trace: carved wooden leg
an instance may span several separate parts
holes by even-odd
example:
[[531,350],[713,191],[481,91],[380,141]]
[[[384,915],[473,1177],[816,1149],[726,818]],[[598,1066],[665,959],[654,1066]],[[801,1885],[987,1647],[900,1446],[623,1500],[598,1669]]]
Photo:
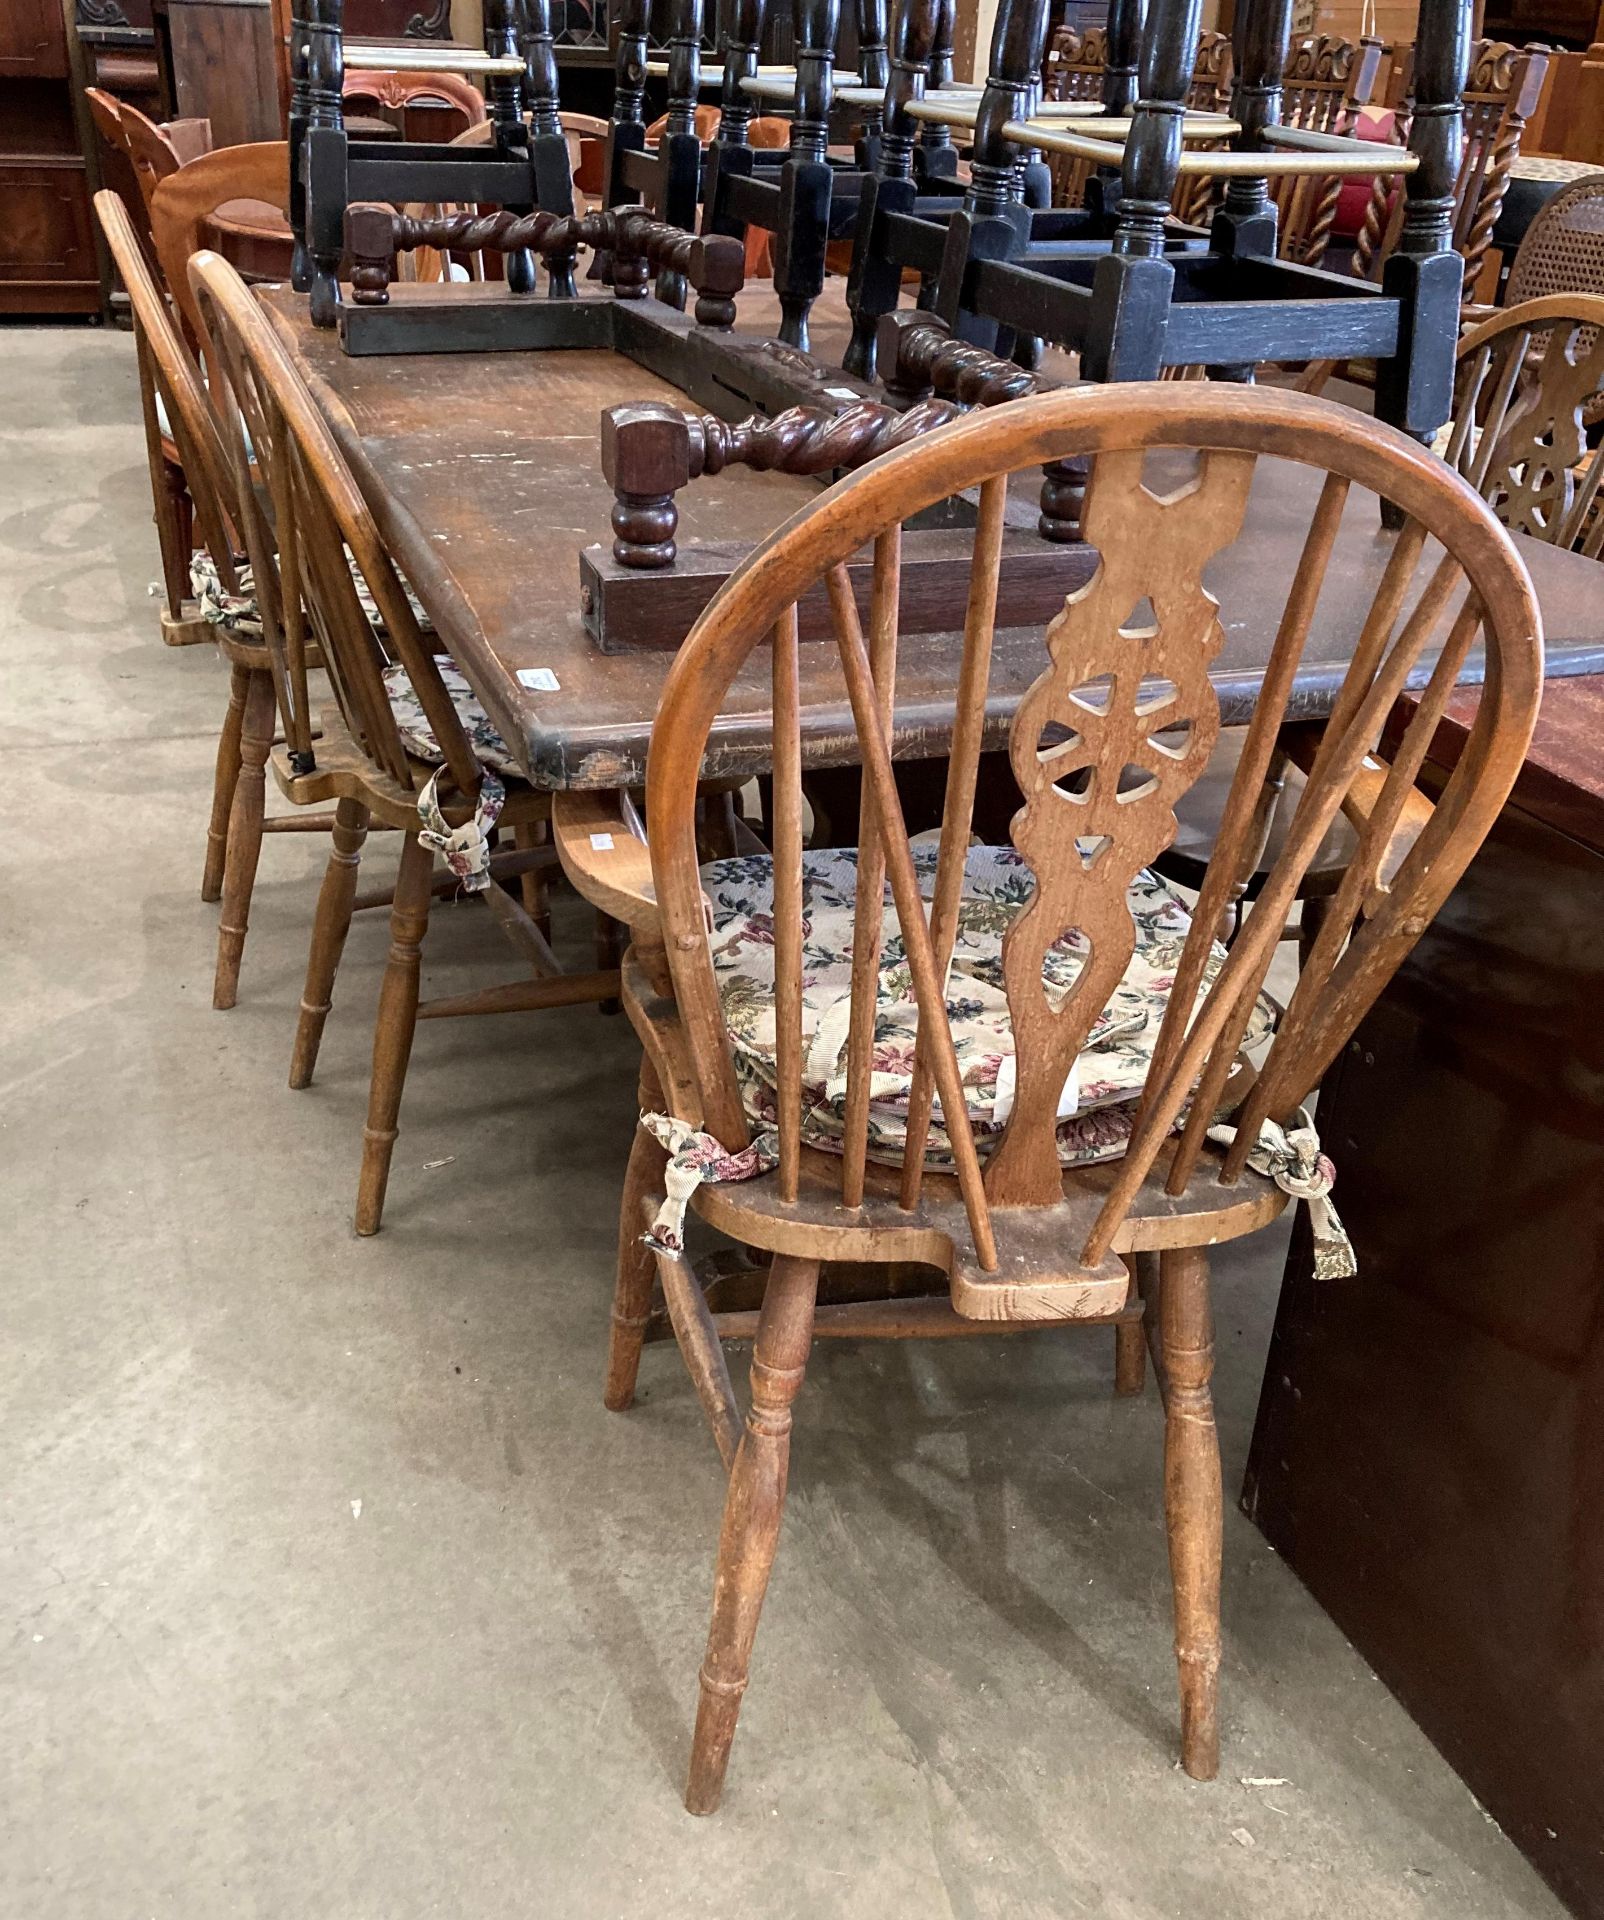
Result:
[[1220,1459],[1210,1388],[1213,1360],[1213,1332],[1207,1256],[1200,1248],[1169,1251],[1161,1257],[1163,1348],[1168,1385],[1165,1452],[1165,1502],[1176,1619],[1176,1648],[1181,1694],[1181,1756],[1183,1769],[1195,1779],[1213,1779],[1218,1771],[1217,1681],[1220,1656],[1220,1584],[1223,1518]]
[[302,1090],[312,1081],[325,1022],[331,1007],[333,986],[353,912],[361,850],[368,832],[369,810],[359,801],[341,798],[336,807],[330,855],[319,896],[289,1076],[290,1088]]
[[372,1076],[354,1229],[361,1236],[379,1231],[394,1143],[398,1133],[397,1119],[416,1021],[419,992],[420,949],[428,925],[432,855],[412,832],[405,836],[391,913],[391,949],[381,991],[374,1040]]
[[752,1364],[752,1402],[730,1477],[720,1538],[712,1623],[700,1676],[700,1696],[685,1803],[692,1814],[711,1814],[718,1805],[748,1674],[753,1643],[777,1545],[787,1483],[792,1404],[801,1385],[812,1337],[820,1263],[776,1255],[762,1305]]
[[[662,1198],[667,1152],[646,1129],[637,1127],[629,1158],[620,1210],[618,1262],[609,1338],[604,1404],[611,1411],[626,1411],[633,1402],[636,1378],[650,1310],[656,1262],[644,1239],[643,1200]],[[663,1103],[659,1082],[649,1063],[643,1058],[639,1077],[638,1100],[641,1111],[661,1110]]]
[[202,901],[215,902],[221,898],[225,870],[228,827],[241,764],[241,737],[250,674],[249,669],[236,664],[231,667],[229,701],[219,739],[214,777],[214,789],[201,891]]
[[265,765],[271,749],[275,715],[274,689],[269,673],[249,670],[241,727],[239,769],[229,815],[213,1004],[223,1011],[234,1006],[262,835],[265,806]]

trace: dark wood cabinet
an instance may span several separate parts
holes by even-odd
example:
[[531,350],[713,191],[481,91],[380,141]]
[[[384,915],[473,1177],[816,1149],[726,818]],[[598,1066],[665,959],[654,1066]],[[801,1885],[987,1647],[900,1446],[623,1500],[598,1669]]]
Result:
[[[1326,1079],[1317,1124],[1338,1169],[1336,1199],[1360,1260],[1353,1281],[1313,1280],[1306,1224],[1299,1220],[1283,1286],[1244,1494],[1247,1512],[1577,1916],[1604,1917],[1604,1016],[1604,680],[1550,681],[1531,750],[1512,797],[1463,879]],[[1458,697],[1438,732],[1424,782],[1437,789],[1458,757],[1473,697]]]
[[0,314],[94,313],[101,307],[101,287],[91,227],[88,172],[75,115],[71,58],[62,0],[0,0]]

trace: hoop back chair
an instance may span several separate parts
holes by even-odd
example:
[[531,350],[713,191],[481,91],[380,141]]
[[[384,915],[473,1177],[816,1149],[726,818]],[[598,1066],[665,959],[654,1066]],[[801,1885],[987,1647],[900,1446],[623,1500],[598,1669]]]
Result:
[[1598,510],[1604,455],[1588,445],[1587,424],[1604,402],[1604,295],[1570,292],[1530,300],[1496,313],[1463,334],[1457,350],[1456,404],[1445,457],[1511,530],[1598,558],[1604,551],[1604,518]]
[[[381,1222],[408,1060],[418,1018],[519,1011],[614,999],[619,988],[615,965],[580,973],[564,971],[532,909],[502,890],[500,879],[549,870],[556,855],[536,842],[549,817],[549,796],[518,779],[510,751],[449,661],[440,658],[325,421],[258,302],[231,265],[204,251],[190,265],[191,288],[207,331],[216,341],[273,506],[280,620],[266,624],[290,693],[284,718],[286,742],[274,755],[275,776],[311,797],[335,801],[333,845],[318,907],[291,1066],[291,1087],[310,1085],[354,906],[359,854],[371,822],[402,830],[403,844],[391,911],[392,943],[380,999],[355,1222],[358,1234],[374,1234]],[[469,891],[484,901],[531,971],[519,981],[420,1005],[420,950],[427,930],[436,849]],[[305,676],[314,644],[335,698],[313,726]],[[498,866],[490,848],[497,827],[513,834],[518,852]]]
[[[846,478],[759,547],[714,597],[673,662],[652,731],[644,846],[624,833],[593,854],[595,807],[559,796],[557,843],[580,888],[631,921],[624,999],[645,1046],[647,1089],[669,1116],[640,1135],[627,1180],[608,1402],[628,1405],[655,1259],[674,1326],[730,1475],[687,1797],[692,1812],[717,1805],[781,1520],[793,1404],[815,1331],[937,1333],[971,1325],[1130,1319],[1133,1260],[1155,1298],[1147,1313],[1167,1406],[1165,1498],[1176,1607],[1183,1766],[1197,1778],[1216,1772],[1222,1487],[1212,1411],[1207,1247],[1262,1227],[1286,1204],[1264,1152],[1298,1108],[1451,888],[1496,816],[1524,755],[1542,684],[1540,617],[1520,558],[1488,508],[1445,466],[1400,433],[1336,406],[1269,390],[1124,384],[1061,390],[970,416]],[[1245,837],[1320,598],[1346,497],[1355,485],[1397,502],[1405,519],[1369,605],[1352,614],[1352,651],[1297,818],[1256,913],[1228,955],[1212,946],[1227,870],[1210,871],[1193,914],[1173,897],[1156,910],[1146,869],[1173,833],[1175,804],[1209,761],[1220,725],[1209,669],[1230,614],[1203,585],[1205,567],[1237,537],[1260,455],[1309,467],[1322,481],[1280,617],[1221,839]],[[1090,459],[1083,525],[1099,567],[1045,630],[1041,674],[1017,702],[1007,741],[1022,800],[1007,849],[971,850],[969,826],[993,683],[994,617],[1009,474],[1072,455]],[[911,848],[893,780],[901,527],[923,508],[974,487],[979,503],[939,852]],[[861,844],[845,872],[803,851],[798,604],[822,582],[866,784]],[[695,781],[732,676],[766,652],[773,682],[774,858],[698,869]],[[1362,803],[1357,855],[1258,1067],[1242,1051],[1264,1025],[1263,980],[1299,876],[1359,779],[1397,695],[1412,676],[1426,684],[1394,760]],[[754,1340],[751,1411],[741,1423],[712,1315],[665,1210],[647,1250],[629,1213],[668,1191],[724,1234],[772,1255]],[[1467,754],[1416,838],[1399,829],[1428,740],[1477,634],[1485,642],[1486,688]],[[926,1263],[939,1290],[926,1304],[816,1306],[821,1261]],[[1128,1018],[1147,1033],[1119,1109],[1096,1102],[1118,1075],[1097,1036]],[[870,545],[875,558],[865,620],[846,566]],[[1138,1016],[1128,1001],[1148,965],[1173,982]],[[1013,1055],[1013,1108],[999,1125],[996,1099]],[[1147,944],[1155,909],[1171,928],[1163,949]],[[1063,1109],[1078,1074],[1081,1114]]]
[[203,623],[186,615],[192,559],[197,533],[229,591],[237,591],[227,530],[229,476],[225,454],[207,404],[205,384],[194,357],[177,330],[154,276],[132,215],[120,196],[105,188],[95,198],[96,213],[129,298],[133,321],[147,456],[162,563],[165,604],[161,618],[163,638],[173,645],[210,637]]
[[158,184],[151,198],[151,219],[155,243],[169,295],[187,333],[210,374],[209,343],[195,301],[188,270],[190,259],[208,245],[207,224],[219,208],[235,200],[252,200],[268,204],[287,214],[289,202],[288,145],[284,142],[261,142],[217,149],[189,162]]

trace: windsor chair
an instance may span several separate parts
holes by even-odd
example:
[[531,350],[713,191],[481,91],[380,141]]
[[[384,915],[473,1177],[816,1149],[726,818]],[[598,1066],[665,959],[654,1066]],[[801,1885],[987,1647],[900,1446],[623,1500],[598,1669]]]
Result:
[[[264,770],[274,731],[275,691],[271,657],[263,637],[258,586],[240,557],[246,512],[228,447],[224,420],[147,264],[128,213],[118,196],[104,191],[96,197],[96,210],[112,257],[128,292],[134,325],[147,444],[165,558],[180,555],[184,589],[194,586],[201,612],[194,622],[200,636],[214,639],[230,670],[229,700],[218,742],[201,889],[202,900],[221,903],[213,1005],[224,1010],[235,1004],[256,869],[264,832],[326,830],[331,819],[300,810],[269,821],[264,810]],[[202,546],[195,552],[189,525],[163,525],[174,465],[184,476]]]
[[[272,554],[264,509],[247,516],[247,545],[275,590],[262,619],[281,696],[286,741],[272,756],[276,779],[335,805],[332,850],[318,903],[291,1065],[291,1087],[306,1088],[313,1076],[356,897],[359,858],[370,824],[399,829],[403,846],[391,907],[391,947],[379,1003],[354,1226],[364,1236],[380,1228],[409,1056],[418,1019],[529,1010],[613,999],[618,989],[617,967],[565,972],[530,905],[504,890],[501,879],[550,870],[556,854],[535,843],[549,816],[549,797],[519,778],[512,755],[450,661],[440,659],[315,403],[242,279],[217,255],[202,252],[190,264],[191,286],[242,416],[232,451],[237,471],[249,459],[272,502]],[[420,952],[428,927],[435,850],[468,892],[483,901],[526,963],[525,977],[499,986],[419,1004]],[[314,643],[335,697],[314,726],[306,676]],[[514,835],[518,850],[497,865],[490,842],[496,829]]]
[[[624,829],[596,852],[597,801],[562,795],[553,831],[575,884],[631,925],[623,997],[644,1047],[643,1096],[659,1113],[638,1137],[626,1181],[607,1403],[630,1404],[655,1262],[668,1310],[730,1477],[685,1804],[710,1813],[719,1800],[783,1509],[794,1404],[814,1334],[930,1334],[1133,1318],[1140,1296],[1166,1407],[1165,1505],[1176,1606],[1182,1766],[1198,1779],[1216,1773],[1222,1501],[1212,1410],[1208,1248],[1266,1225],[1297,1186],[1286,1136],[1304,1099],[1468,863],[1517,773],[1541,692],[1542,642],[1531,584],[1506,532],[1466,484],[1403,433],[1301,395],[1196,385],[1125,384],[1056,391],[964,419],[847,477],[763,544],[714,598],[674,661],[657,711],[648,770],[644,845]],[[1228,955],[1212,943],[1229,863],[1209,872],[1193,913],[1147,870],[1173,832],[1173,808],[1213,752],[1220,714],[1208,671],[1232,613],[1203,587],[1204,569],[1236,540],[1257,459],[1300,463],[1323,477],[1234,786],[1223,839],[1232,847],[1248,832],[1350,486],[1395,500],[1405,521],[1359,631],[1295,824],[1256,913]],[[1008,847],[970,850],[970,815],[983,745],[1008,474],[1071,455],[1089,459],[1083,523],[1101,567],[1045,630],[1041,675],[1015,711],[1007,744],[1023,799]],[[970,487],[980,498],[940,850],[911,848],[898,806],[889,748],[897,669],[901,527],[923,508]],[[866,806],[855,859],[803,848],[797,600],[819,582],[827,589],[841,674],[865,771]],[[774,857],[699,867],[695,839],[696,772],[734,675],[760,651],[772,670]],[[755,1333],[751,1409],[742,1425],[709,1302],[684,1254],[677,1216],[688,1202],[718,1232],[771,1256]],[[1343,806],[1359,815],[1357,854],[1266,1052],[1265,974],[1302,870]],[[1481,637],[1489,675],[1467,755],[1417,836],[1400,826],[1416,769],[1469,649]],[[817,1305],[821,1261],[924,1263],[933,1290],[923,1300]],[[1368,753],[1430,636],[1440,643],[1413,721],[1377,783],[1361,782]],[[871,544],[875,567],[865,622],[846,565]],[[1340,1269],[1341,1228],[1326,1215],[1315,1237]],[[639,1225],[662,1196],[647,1247]]]

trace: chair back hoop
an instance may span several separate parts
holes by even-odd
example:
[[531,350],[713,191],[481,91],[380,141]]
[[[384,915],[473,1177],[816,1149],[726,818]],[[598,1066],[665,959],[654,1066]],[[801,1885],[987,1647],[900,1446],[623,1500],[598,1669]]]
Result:
[[[465,797],[477,794],[481,771],[443,682],[429,639],[422,631],[369,510],[316,402],[260,304],[230,263],[204,250],[193,263],[194,282],[207,298],[207,313],[229,346],[243,405],[255,416],[274,509],[287,667],[304,675],[305,642],[298,624],[304,607],[346,725],[380,771],[405,789],[415,787],[413,765],[396,726],[383,678],[387,665],[402,664],[453,780]],[[370,595],[383,631],[382,638],[364,609],[354,581],[359,577]]]
[[1604,401],[1604,294],[1558,293],[1502,310],[1468,331],[1459,342],[1449,461],[1510,529],[1598,558],[1604,549],[1604,516],[1598,508],[1604,456],[1588,445],[1587,424]]
[[233,530],[238,525],[233,473],[217,421],[209,405],[201,371],[181,335],[145,258],[130,214],[121,197],[105,188],[95,195],[95,209],[116,268],[129,296],[138,352],[147,437],[158,444],[162,433],[154,402],[159,394],[171,437],[195,507],[199,537],[217,567],[224,589],[233,592],[238,587],[233,558]]
[[288,215],[289,187],[287,142],[275,141],[220,148],[189,162],[158,184],[151,199],[151,229],[171,300],[205,360],[205,333],[195,305],[188,269],[189,258],[209,244],[205,223],[229,201],[247,199],[268,203]]
[[[842,1204],[859,1205],[871,1098],[883,877],[889,878],[919,1018],[900,1199],[918,1205],[933,1098],[938,1100],[980,1267],[996,1267],[993,1209],[1062,1204],[1058,1106],[1089,1034],[1122,981],[1135,947],[1128,888],[1173,837],[1175,803],[1206,766],[1220,723],[1209,667],[1225,636],[1203,569],[1237,538],[1259,456],[1299,463],[1324,477],[1299,557],[1288,554],[1283,612],[1256,605],[1253,620],[1276,636],[1213,860],[1183,947],[1128,1142],[1079,1258],[1097,1267],[1179,1121],[1183,1132],[1159,1178],[1182,1193],[1215,1120],[1297,887],[1407,683],[1424,689],[1276,1036],[1237,1113],[1238,1139],[1215,1174],[1233,1184],[1266,1117],[1286,1121],[1319,1078],[1459,876],[1499,810],[1524,756],[1542,685],[1539,609],[1515,547],[1488,508],[1445,464],[1402,434],[1342,407],[1276,390],[1135,382],[1063,389],[969,416],[845,478],[756,549],[709,603],[673,662],[654,723],[647,778],[648,835],[667,964],[699,1089],[699,1123],[735,1153],[750,1137],[713,964],[696,849],[696,785],[713,725],[735,673],[767,642],[774,676],[774,943],[780,1197],[794,1198],[803,1118],[801,802],[796,603],[822,580],[865,773],[842,1136]],[[979,755],[985,740],[1008,474],[1079,455],[1091,461],[1081,525],[1098,567],[1046,628],[1042,672],[1018,703],[1008,747],[1023,801],[1010,832],[1035,888],[1003,939],[1002,966],[1017,1063],[1012,1115],[982,1142],[971,1129],[944,986],[957,932]],[[980,501],[933,902],[928,921],[891,769],[902,524],[928,507],[976,488]],[[1211,946],[1274,751],[1352,486],[1393,502],[1406,516],[1367,607],[1339,584],[1352,655],[1282,853],[1228,957]],[[1399,860],[1396,828],[1444,704],[1480,632],[1486,685],[1469,744],[1426,825]],[[1042,966],[1071,930],[1080,973],[1049,994]],[[846,564],[872,543],[875,558],[866,625]],[[1443,555],[1422,566],[1428,537]]]
[[129,157],[148,215],[153,194],[161,182],[211,149],[210,122],[204,119],[187,119],[160,125],[128,101],[118,101],[121,141]]

